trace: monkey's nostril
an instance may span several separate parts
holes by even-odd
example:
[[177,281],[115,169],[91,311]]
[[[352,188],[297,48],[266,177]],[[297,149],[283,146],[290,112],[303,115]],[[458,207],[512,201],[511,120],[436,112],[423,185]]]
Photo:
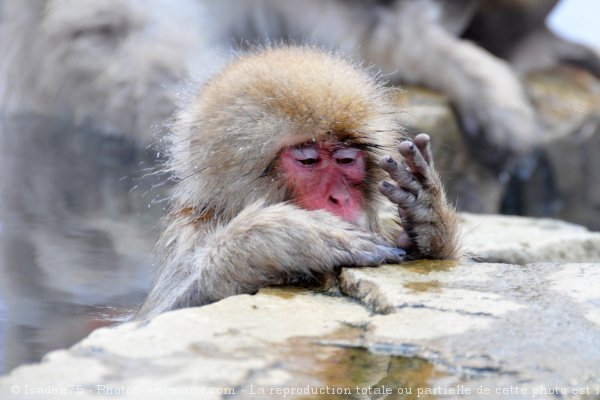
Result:
[[329,196],[329,203],[334,206],[338,208],[344,208],[348,206],[350,201],[350,198],[345,196],[337,196],[331,195],[333,196]]

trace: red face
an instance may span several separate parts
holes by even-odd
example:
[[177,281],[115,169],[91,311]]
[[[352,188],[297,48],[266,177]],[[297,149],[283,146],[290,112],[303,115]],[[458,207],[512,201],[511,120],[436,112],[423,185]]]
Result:
[[280,155],[280,167],[287,185],[291,190],[298,205],[308,210],[324,209],[351,222],[357,223],[363,214],[363,184],[366,174],[363,153],[360,149],[345,146],[341,143],[334,141],[325,141],[286,148]]

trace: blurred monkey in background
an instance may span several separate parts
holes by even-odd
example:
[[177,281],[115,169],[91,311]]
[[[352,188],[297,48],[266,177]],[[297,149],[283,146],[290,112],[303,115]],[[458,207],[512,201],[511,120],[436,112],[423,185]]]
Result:
[[556,35],[546,26],[545,20],[560,0],[487,0],[480,3],[473,18],[464,34],[465,37],[481,46],[495,56],[509,61],[515,70],[522,75],[532,71],[550,68],[560,64],[578,66],[600,78],[600,59],[597,52],[585,46],[577,44]]
[[[71,0],[3,0],[0,4],[0,51],[2,58],[0,69],[0,100],[3,113],[32,112],[55,116],[111,134],[126,135],[145,145],[151,141],[161,122],[174,111],[179,89],[177,83],[193,75],[203,79],[207,71],[218,69],[232,46],[282,40],[343,50],[381,70],[387,80],[424,85],[445,93],[455,106],[473,155],[497,171],[505,169],[513,156],[525,153],[539,140],[534,113],[517,76],[505,59],[513,60],[522,73],[533,67],[565,61],[593,66],[597,64],[597,56],[582,47],[551,37],[543,21],[557,0],[417,0],[243,0],[179,0],[176,4],[159,0],[89,0],[84,3]],[[463,40],[462,36],[475,40],[479,45]]]

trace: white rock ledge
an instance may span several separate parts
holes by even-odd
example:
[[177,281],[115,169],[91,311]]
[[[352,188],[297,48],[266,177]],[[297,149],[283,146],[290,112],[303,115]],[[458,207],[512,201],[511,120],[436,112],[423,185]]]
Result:
[[487,262],[498,262],[514,264],[523,264],[537,262],[600,262],[600,232],[591,232],[585,227],[557,220],[494,215],[481,215],[462,213],[461,219],[465,250],[478,259]]
[[[466,230],[464,239],[477,259],[510,261],[514,263],[439,262],[423,261],[381,267],[344,270],[340,277],[340,290],[321,293],[300,289],[267,289],[254,296],[235,296],[208,306],[166,313],[145,324],[134,322],[97,330],[72,348],[49,353],[41,363],[21,366],[0,379],[0,398],[81,399],[114,396],[129,399],[174,399],[191,398],[212,399],[311,398],[367,398],[363,391],[373,387],[397,392],[411,388],[415,399],[418,390],[431,391],[443,398],[554,398],[557,389],[563,398],[594,398],[600,390],[600,235],[577,226],[556,221],[510,217],[462,215]],[[341,390],[351,390],[351,395],[336,395]],[[488,388],[490,394],[477,393]],[[514,393],[503,396],[504,389]]]

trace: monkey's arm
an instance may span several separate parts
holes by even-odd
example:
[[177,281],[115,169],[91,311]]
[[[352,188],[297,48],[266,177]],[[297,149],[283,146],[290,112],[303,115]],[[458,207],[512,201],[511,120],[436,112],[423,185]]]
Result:
[[457,38],[455,34],[446,30],[434,8],[440,7],[432,2],[406,1],[396,1],[393,12],[382,15],[376,27],[367,37],[368,45],[363,45],[364,57],[382,68],[385,73],[393,73],[404,82],[424,85],[443,91],[457,107],[464,129],[479,150],[475,156],[481,156],[480,161],[499,169],[505,168],[513,156],[527,152],[537,141],[536,119],[533,109],[518,78],[507,63],[470,42]]
[[433,166],[433,160],[430,145],[430,137],[426,134],[420,134],[415,137],[414,142],[408,141],[401,142],[399,150],[404,159],[401,163],[396,162],[392,157],[388,156],[381,158],[380,165],[396,183],[395,186],[385,181],[380,184],[380,191],[398,206],[399,215],[402,221],[403,231],[398,238],[399,247],[406,249],[409,258],[456,259],[460,258],[460,237],[456,212],[447,202],[441,181]]
[[159,277],[137,317],[144,319],[172,309],[203,305],[237,294],[253,294],[264,286],[313,280],[325,274],[333,273],[340,266],[376,266],[383,263],[396,263],[402,261],[405,252],[373,234],[361,230],[357,227],[325,211],[307,211],[289,204],[268,205],[254,204],[245,209],[226,225],[219,227],[202,239],[191,237],[179,242],[172,243],[170,253]]

